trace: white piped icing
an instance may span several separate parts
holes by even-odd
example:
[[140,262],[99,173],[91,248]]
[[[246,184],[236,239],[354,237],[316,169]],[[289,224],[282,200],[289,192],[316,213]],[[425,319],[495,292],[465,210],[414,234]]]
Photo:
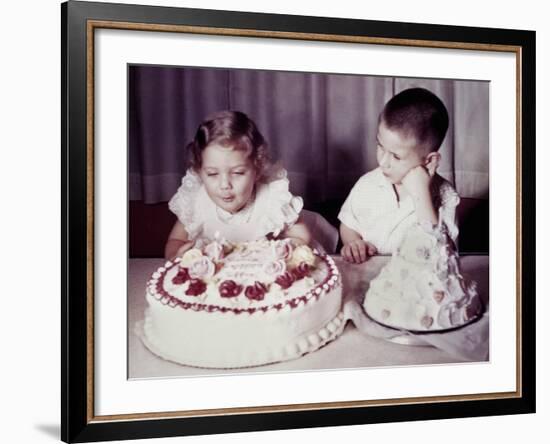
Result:
[[320,342],[320,338],[319,336],[315,334],[312,334],[308,336],[308,342],[314,347],[318,346]]
[[290,343],[292,344],[288,344],[285,348],[285,353],[286,357],[295,356],[299,353],[299,349],[297,344],[295,343]]
[[298,341],[298,349],[299,349],[301,353],[305,353],[309,350],[310,346],[310,345],[307,340],[307,338],[300,338]]
[[328,339],[330,337],[330,333],[329,332],[326,328],[322,328],[319,332],[319,336],[324,340]]

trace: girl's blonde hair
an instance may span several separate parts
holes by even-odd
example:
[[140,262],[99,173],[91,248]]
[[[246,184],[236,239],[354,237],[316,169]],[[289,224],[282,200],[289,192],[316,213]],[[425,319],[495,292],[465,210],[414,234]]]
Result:
[[193,140],[186,146],[189,152],[190,166],[198,173],[202,165],[202,151],[209,145],[214,143],[224,146],[231,147],[236,150],[242,150],[247,152],[256,169],[258,180],[265,179],[269,166],[268,144],[257,128],[256,124],[245,113],[238,111],[221,111],[210,116],[200,124]]

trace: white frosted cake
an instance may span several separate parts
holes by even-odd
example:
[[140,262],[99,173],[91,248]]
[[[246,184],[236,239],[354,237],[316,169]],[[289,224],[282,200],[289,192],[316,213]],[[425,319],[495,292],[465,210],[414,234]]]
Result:
[[293,247],[289,241],[264,240],[228,246],[215,241],[203,248],[189,250],[180,258],[167,262],[153,274],[147,285],[146,296],[148,304],[144,326],[144,342],[153,352],[168,360],[197,367],[230,368],[253,366],[292,359],[316,350],[336,337],[344,329],[340,275],[331,257],[305,246]]
[[363,303],[364,308],[369,317],[386,326],[417,332],[446,330],[460,327],[473,321],[481,314],[482,305],[476,289],[476,282],[467,283],[460,272],[458,255],[452,243],[448,241],[446,233],[439,228],[424,227],[417,224],[407,232],[401,245],[394,253],[390,261],[370,284]]

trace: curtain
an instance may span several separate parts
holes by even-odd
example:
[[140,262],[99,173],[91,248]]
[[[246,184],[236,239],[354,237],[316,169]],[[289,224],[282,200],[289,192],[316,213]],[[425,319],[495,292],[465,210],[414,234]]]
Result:
[[186,145],[193,137],[199,124],[212,112],[227,109],[243,111],[253,119],[269,144],[272,158],[280,160],[288,171],[292,192],[303,197],[306,207],[314,207],[327,201],[343,202],[353,185],[362,174],[376,167],[376,138],[378,114],[389,99],[401,90],[414,86],[426,87],[439,96],[449,111],[450,127],[440,151],[443,157],[438,172],[453,183],[461,197],[489,199],[489,81],[449,80],[251,70],[146,66],[130,66],[129,71],[128,105],[129,165],[129,200],[143,200],[146,204],[168,201],[179,185],[187,165]]

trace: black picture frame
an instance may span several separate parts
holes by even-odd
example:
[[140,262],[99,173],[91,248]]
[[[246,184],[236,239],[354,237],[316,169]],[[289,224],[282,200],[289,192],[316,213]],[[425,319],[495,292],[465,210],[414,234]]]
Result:
[[[535,95],[535,31],[497,29],[252,13],[70,1],[61,5],[62,41],[62,126],[62,326],[61,438],[66,442],[83,442],[284,429],[528,413],[535,412]],[[225,30],[233,30],[234,35],[253,35],[257,33],[283,38],[296,38],[297,33],[305,39],[337,41],[362,41],[367,38],[370,43],[453,48],[478,46],[492,51],[504,46],[518,55],[518,125],[517,148],[519,182],[517,192],[518,206],[517,223],[518,317],[517,322],[518,376],[516,392],[481,396],[462,401],[433,397],[419,402],[408,400],[350,402],[305,409],[298,405],[268,407],[257,409],[241,408],[229,413],[218,410],[186,415],[182,413],[100,417],[93,415],[93,340],[94,330],[93,307],[93,205],[94,201],[93,152],[93,86],[89,82],[93,74],[93,52],[89,38],[98,27],[118,27],[117,22],[124,29],[131,29],[138,24],[153,25],[158,29],[173,32],[180,26]]]

